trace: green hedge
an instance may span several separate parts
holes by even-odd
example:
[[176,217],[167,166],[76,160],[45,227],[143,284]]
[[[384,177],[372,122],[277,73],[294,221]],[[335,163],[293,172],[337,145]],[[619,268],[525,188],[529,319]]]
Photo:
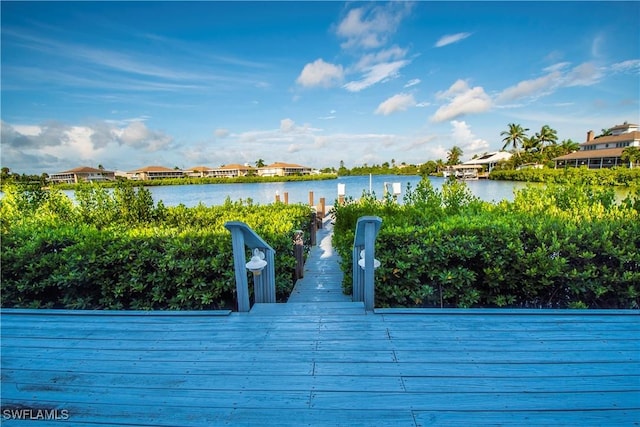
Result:
[[623,167],[619,167],[606,169],[589,169],[585,167],[577,168],[552,169],[548,168],[538,169],[506,170],[493,169],[488,178],[496,180],[503,180],[552,183],[561,184],[576,184],[610,186],[640,186],[640,168],[636,168],[632,169]]
[[[337,179],[337,174],[315,174],[313,175],[300,175],[278,176],[247,176],[216,178],[210,177],[192,177],[170,178],[135,181],[128,181],[119,178],[117,181],[106,181],[94,183],[97,186],[108,188],[117,187],[121,181],[130,185],[143,186],[197,185],[212,184],[235,184],[258,183],[285,182],[317,181]],[[59,189],[74,190],[85,185],[83,184],[54,184],[54,187]]]
[[337,207],[334,243],[343,260],[345,292],[351,293],[351,251],[357,218],[364,215],[382,216],[383,223],[376,242],[376,258],[382,262],[376,273],[376,306],[441,307],[638,308],[640,304],[640,197],[638,193],[617,205],[612,191],[577,185],[524,189],[517,194],[513,202],[488,203],[475,199],[463,183],[449,182],[439,191],[433,189],[426,179],[414,190],[409,189],[403,206],[388,200],[379,201],[366,197]]
[[112,193],[97,186],[84,186],[77,191],[75,205],[61,192],[35,189],[7,188],[0,206],[2,235],[2,307],[98,309],[198,309],[235,308],[235,283],[230,233],[223,227],[226,221],[239,220],[245,222],[276,250],[276,280],[277,298],[286,299],[293,287],[295,260],[292,244],[293,230],[310,227],[310,211],[307,206],[276,204],[260,206],[248,203],[227,201],[223,206],[169,207],[154,204],[147,189],[121,184]]

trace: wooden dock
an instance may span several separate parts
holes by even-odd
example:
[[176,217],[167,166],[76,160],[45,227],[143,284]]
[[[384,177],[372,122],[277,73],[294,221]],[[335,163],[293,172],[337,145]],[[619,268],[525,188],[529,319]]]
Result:
[[[146,426],[303,426],[449,426],[453,425],[570,426],[637,426],[640,422],[640,317],[637,311],[467,310],[378,310],[366,313],[363,304],[326,297],[333,292],[326,281],[316,296],[305,297],[302,286],[289,304],[256,304],[249,313],[209,312],[95,312],[40,310],[1,310],[1,396],[3,425]],[[17,415],[36,417],[39,412],[65,419],[33,422],[16,420]]]

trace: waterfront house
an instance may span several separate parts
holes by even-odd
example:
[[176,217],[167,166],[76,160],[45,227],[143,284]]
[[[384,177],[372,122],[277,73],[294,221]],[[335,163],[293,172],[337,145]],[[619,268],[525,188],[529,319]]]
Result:
[[627,162],[622,161],[621,157],[624,149],[628,147],[636,147],[640,148],[640,132],[637,124],[630,124],[625,122],[624,124],[615,126],[609,130],[610,135],[594,137],[594,131],[588,131],[586,141],[580,145],[579,151],[558,157],[553,159],[555,163],[555,168],[572,167],[579,167],[583,166],[593,169],[609,168],[616,166],[628,166]]
[[224,178],[228,177],[231,178],[250,175],[255,174],[256,169],[248,165],[234,164],[230,164],[209,170],[209,176],[213,177]]
[[299,165],[280,162],[276,162],[264,167],[258,169],[258,176],[281,176],[304,175],[312,175],[313,169],[309,167]]
[[134,180],[148,180],[170,178],[184,178],[184,171],[177,169],[172,169],[161,166],[148,166],[133,171],[127,172],[129,179]]
[[463,165],[470,166],[480,165],[487,168],[485,169],[490,173],[494,167],[500,162],[509,160],[513,154],[505,151],[499,151],[486,154],[467,161],[463,163]]
[[204,166],[195,166],[195,167],[187,169],[184,170],[184,174],[188,177],[204,177],[208,176],[208,172],[212,169],[210,167]]
[[86,166],[82,166],[66,171],[50,175],[48,180],[52,183],[61,183],[74,184],[84,182],[92,182],[115,181],[115,172],[102,169],[98,169]]

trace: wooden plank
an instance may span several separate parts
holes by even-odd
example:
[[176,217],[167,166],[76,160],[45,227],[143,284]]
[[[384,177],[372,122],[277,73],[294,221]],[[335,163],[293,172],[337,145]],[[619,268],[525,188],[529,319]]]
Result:
[[463,363],[451,364],[446,362],[440,363],[367,363],[350,364],[329,362],[319,362],[315,363],[314,371],[316,375],[356,375],[401,376],[441,376],[488,377],[511,376],[515,381],[517,377],[526,376],[547,376],[551,378],[559,376],[588,376],[596,374],[602,376],[634,375],[640,371],[640,361],[625,363],[582,364],[544,363],[521,364]]
[[580,411],[607,410],[639,410],[638,392],[583,392],[561,393],[540,393],[536,392],[522,393],[478,393],[472,392],[455,394],[456,398],[446,398],[442,394],[424,392],[418,393],[336,392],[313,392],[311,398],[311,408],[318,409],[349,409],[356,401],[359,407],[364,407],[391,410],[404,410],[408,409],[424,411],[555,411],[575,411],[578,407]]
[[[309,391],[313,390],[332,391],[338,390],[355,391],[365,390],[370,391],[404,391],[403,380],[397,377],[374,377],[293,375],[281,374],[276,377],[265,372],[260,375],[253,372],[241,375],[221,374],[216,376],[191,374],[185,375],[168,372],[157,373],[87,372],[78,371],[70,372],[63,372],[51,370],[17,370],[9,369],[2,372],[3,383],[16,385],[21,390],[44,388],[51,391],[73,390],[77,388],[102,389],[106,394],[118,392],[110,389],[162,389],[189,392],[193,390],[242,390],[253,391],[272,390]],[[10,390],[6,395],[12,395]]]
[[591,391],[608,392],[612,391],[631,392],[640,392],[640,374],[636,375],[601,376],[564,376],[551,378],[538,376],[530,377],[519,376],[516,381],[511,377],[491,377],[487,378],[467,377],[403,377],[403,382],[406,391],[412,392],[454,393],[467,392],[478,392],[489,393],[493,392],[512,393],[546,392],[561,393],[568,393],[584,391]]
[[580,411],[576,410],[563,412],[555,411],[501,411],[497,412],[483,411],[412,411],[417,426],[459,426],[466,427],[470,425],[494,425],[519,427],[526,426],[552,426],[556,427],[595,426],[629,426],[638,425],[633,421],[640,419],[640,411],[634,410],[613,410]]

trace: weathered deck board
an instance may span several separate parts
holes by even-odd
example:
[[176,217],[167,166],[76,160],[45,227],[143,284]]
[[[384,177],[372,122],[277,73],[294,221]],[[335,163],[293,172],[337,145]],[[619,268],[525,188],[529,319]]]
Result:
[[[598,313],[550,312],[496,314],[492,311],[454,314],[423,313],[419,315],[364,312],[363,306],[350,303],[316,303],[258,306],[249,314],[177,316],[163,312],[133,316],[61,312],[2,310],[2,404],[68,409],[74,425],[124,424],[147,425],[407,425],[601,425],[608,422],[617,425],[634,425],[640,417],[640,316],[635,312]],[[10,419],[5,425],[21,425],[25,422]]]

